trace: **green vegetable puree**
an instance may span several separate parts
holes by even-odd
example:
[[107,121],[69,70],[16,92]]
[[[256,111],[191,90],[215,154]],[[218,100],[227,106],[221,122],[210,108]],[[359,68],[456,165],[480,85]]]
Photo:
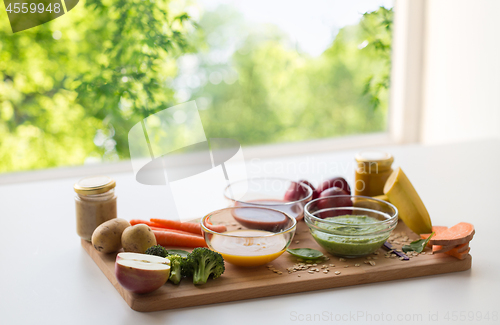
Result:
[[[389,236],[390,232],[385,232],[381,234],[379,232],[387,228],[387,225],[373,224],[380,220],[364,215],[346,215],[327,218],[323,220],[330,220],[343,225],[335,224],[316,223],[317,227],[325,230],[325,232],[315,229],[311,229],[311,234],[320,245],[331,254],[347,257],[354,257],[367,255],[372,253],[382,246]],[[376,235],[371,235],[374,233],[379,233]]]

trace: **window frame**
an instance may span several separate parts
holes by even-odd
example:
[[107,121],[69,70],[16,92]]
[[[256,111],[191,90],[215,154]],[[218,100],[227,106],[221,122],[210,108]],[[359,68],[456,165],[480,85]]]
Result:
[[424,57],[426,29],[426,16],[427,0],[395,0],[395,11],[392,48],[391,81],[389,105],[389,131],[392,144],[405,144],[421,142],[424,82],[425,78],[425,64]]

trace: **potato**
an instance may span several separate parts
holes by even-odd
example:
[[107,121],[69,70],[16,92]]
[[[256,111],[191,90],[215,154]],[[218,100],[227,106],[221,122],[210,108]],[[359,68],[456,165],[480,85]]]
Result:
[[103,253],[112,253],[118,251],[122,247],[121,240],[122,234],[125,229],[131,226],[129,222],[123,219],[117,218],[107,221],[98,226],[93,233],[91,240],[93,245],[95,249]]
[[121,242],[123,247],[126,252],[144,253],[148,248],[157,244],[155,236],[153,232],[150,227],[144,224],[138,224],[133,226],[126,229],[123,233],[121,238]]

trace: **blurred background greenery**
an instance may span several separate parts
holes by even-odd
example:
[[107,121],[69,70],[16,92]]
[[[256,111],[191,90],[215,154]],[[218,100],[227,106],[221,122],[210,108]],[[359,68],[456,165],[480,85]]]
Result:
[[0,172],[7,172],[119,160],[129,158],[127,135],[131,127],[146,116],[185,101],[196,100],[207,137],[231,137],[246,145],[298,141],[384,131],[387,126],[388,97],[393,14],[392,8],[388,6],[361,13],[359,23],[339,27],[329,46],[318,55],[312,55],[291,39],[289,34],[273,23],[251,22],[234,6],[222,4],[193,17],[186,8],[201,7],[196,1],[87,0],[58,20],[12,35],[6,13],[0,16]]

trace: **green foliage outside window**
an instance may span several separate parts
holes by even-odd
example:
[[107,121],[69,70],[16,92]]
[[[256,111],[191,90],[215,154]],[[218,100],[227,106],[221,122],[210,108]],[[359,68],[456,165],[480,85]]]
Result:
[[[223,25],[239,19],[238,12],[223,16],[219,10],[208,12],[196,23],[183,10],[175,11],[168,0],[143,1],[139,0],[86,0],[68,14],[54,21],[13,35],[5,17],[0,18],[0,172],[35,169],[81,164],[87,161],[112,161],[128,158],[127,134],[132,125],[148,115],[179,103],[177,81],[180,75],[178,59],[186,54],[197,58],[199,71],[209,81],[190,88],[189,99],[198,99],[205,130],[208,137],[232,137],[244,144],[255,144],[294,141],[380,131],[385,129],[387,113],[390,61],[392,10],[383,8],[364,15],[359,25],[342,27],[331,46],[320,57],[312,58],[291,46],[286,35],[274,26],[265,25],[253,30],[247,30],[248,36],[226,63],[207,60],[208,53],[218,46],[207,41],[208,36]],[[222,80],[213,83],[209,80],[212,72]]]
[[[320,57],[314,58],[302,53],[286,42],[286,37],[273,26],[265,26],[257,32],[248,31],[249,36],[232,58],[231,66],[218,66],[204,63],[204,56],[200,55],[202,68],[209,72],[234,70],[239,77],[237,82],[230,84],[222,83],[215,85],[208,83],[194,92],[193,98],[208,98],[208,108],[201,113],[206,132],[211,137],[232,137],[245,144],[256,144],[278,142],[286,142],[382,131],[386,128],[389,83],[392,18],[392,9],[381,8],[374,12],[366,13],[359,24],[342,28],[331,45]],[[209,35],[219,28],[224,19],[231,28],[243,19],[235,13],[228,15],[226,10],[223,15],[216,12],[205,16],[200,22],[201,31]],[[228,16],[236,22],[227,22]],[[246,29],[242,26],[240,33]]]

